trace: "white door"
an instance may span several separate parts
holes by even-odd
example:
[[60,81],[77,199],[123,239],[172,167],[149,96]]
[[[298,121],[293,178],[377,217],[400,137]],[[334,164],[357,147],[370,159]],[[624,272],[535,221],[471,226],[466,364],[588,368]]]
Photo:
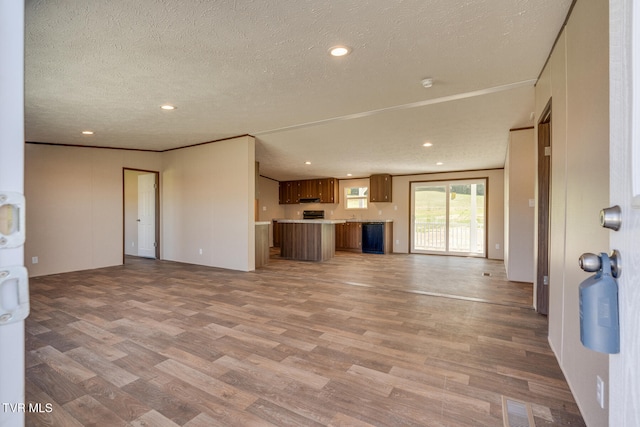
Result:
[[[24,91],[24,2],[16,0],[0,0],[0,65],[0,135],[0,192],[24,193]],[[20,303],[17,282],[6,272],[24,270],[24,247],[16,243],[16,247],[8,248],[5,243],[0,250],[0,318],[0,426],[5,427],[23,426],[25,421],[25,408],[19,406],[24,403],[25,388],[24,339],[24,315],[17,316],[16,309]],[[14,224],[8,225],[6,221],[13,222],[17,213],[12,206],[19,206],[12,203],[4,203],[5,209],[3,217],[6,224],[2,227],[4,233],[14,235],[16,228]],[[26,298],[23,302],[28,302],[28,288]],[[26,275],[22,283],[26,283]]]
[[155,174],[150,173],[138,175],[138,256],[152,258],[156,258],[156,234],[155,201],[156,189]]
[[610,231],[610,250],[616,249],[621,252],[622,272],[618,280],[620,316],[620,353],[610,357],[609,425],[618,427],[637,426],[640,419],[640,135],[640,29],[640,12],[637,0],[610,0],[610,205],[620,205],[622,210],[620,231]]

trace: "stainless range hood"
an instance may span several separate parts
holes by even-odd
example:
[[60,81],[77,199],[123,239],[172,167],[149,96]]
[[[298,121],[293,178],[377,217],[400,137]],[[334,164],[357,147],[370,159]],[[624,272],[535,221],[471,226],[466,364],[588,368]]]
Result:
[[318,203],[320,202],[320,198],[300,198],[299,201],[299,203]]

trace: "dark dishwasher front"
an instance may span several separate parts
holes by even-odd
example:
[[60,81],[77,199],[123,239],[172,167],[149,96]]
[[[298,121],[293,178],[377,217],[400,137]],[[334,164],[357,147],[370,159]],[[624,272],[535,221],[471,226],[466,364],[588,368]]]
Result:
[[369,253],[384,254],[384,223],[380,222],[368,222],[362,224],[362,253]]

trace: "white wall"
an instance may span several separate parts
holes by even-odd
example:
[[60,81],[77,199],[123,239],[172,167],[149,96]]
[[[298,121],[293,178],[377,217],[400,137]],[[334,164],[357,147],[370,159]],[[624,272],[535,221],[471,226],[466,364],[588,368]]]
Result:
[[[27,242],[25,246],[25,260],[31,276],[35,276],[111,266],[123,264],[123,192],[122,171],[124,167],[152,170],[161,170],[160,154],[150,152],[25,144],[25,195],[27,199]],[[32,263],[32,257],[38,257],[38,264]]]
[[246,136],[162,153],[161,207],[162,219],[162,259],[246,271],[255,269],[255,235],[254,218],[255,184],[255,138]]
[[535,210],[530,201],[534,200],[536,169],[536,143],[533,129],[523,129],[510,132],[509,144],[505,164],[505,222],[504,226],[505,232],[505,267],[508,280],[530,283],[534,281],[534,236]]
[[488,182],[487,203],[488,225],[488,259],[504,259],[504,173],[503,169],[486,170],[397,176],[392,177],[392,203],[370,203],[367,210],[345,210],[344,205],[344,187],[369,186],[369,178],[345,179],[339,180],[340,194],[340,202],[336,204],[306,204],[284,205],[284,217],[290,219],[301,218],[303,210],[319,209],[325,211],[325,217],[333,219],[347,219],[354,216],[359,219],[393,219],[394,253],[408,253],[410,244],[410,183],[418,181],[435,181],[474,178],[487,178]]
[[609,197],[608,90],[608,2],[604,0],[577,2],[569,20],[536,87],[536,118],[551,98],[552,102],[551,210],[549,340],[588,426],[606,426],[608,421],[608,408],[601,409],[596,401],[596,374],[608,383],[608,356],[586,349],[580,342],[578,285],[589,276],[578,268],[577,260],[583,252],[599,252],[608,250],[608,232],[599,227],[598,214],[600,209],[607,206]]

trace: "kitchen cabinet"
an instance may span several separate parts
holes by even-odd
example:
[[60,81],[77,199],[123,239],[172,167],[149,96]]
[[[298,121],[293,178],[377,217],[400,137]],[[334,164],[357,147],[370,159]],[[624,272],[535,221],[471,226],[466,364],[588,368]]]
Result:
[[370,253],[388,254],[393,252],[393,221],[368,221],[348,221],[343,224],[337,224],[335,232],[336,250]]
[[281,235],[281,229],[280,225],[277,220],[273,220],[272,223],[273,243],[273,247],[280,247]]
[[334,178],[326,178],[318,180],[317,188],[318,190],[318,195],[321,203],[338,203],[339,201],[338,180]]
[[345,223],[336,225],[336,249],[343,250],[362,251],[362,224],[358,222],[347,222]]
[[299,203],[300,195],[300,181],[285,181],[279,183],[279,204],[295,204]]
[[375,175],[371,175],[370,179],[369,198],[370,202],[392,202],[392,178],[390,174],[377,174]]
[[267,264],[269,259],[269,223],[267,220],[262,222],[255,222],[255,268],[259,268]]
[[322,178],[320,179],[290,181],[283,181],[279,183],[279,204],[299,204],[301,199],[318,199],[318,203],[339,203],[339,187],[337,178]]
[[299,183],[301,198],[318,198],[318,180],[313,179],[311,180],[305,180],[299,181]]
[[281,225],[281,258],[297,260],[322,262],[332,258],[335,254],[335,233],[336,225],[344,222],[344,220],[285,220],[278,221]]

